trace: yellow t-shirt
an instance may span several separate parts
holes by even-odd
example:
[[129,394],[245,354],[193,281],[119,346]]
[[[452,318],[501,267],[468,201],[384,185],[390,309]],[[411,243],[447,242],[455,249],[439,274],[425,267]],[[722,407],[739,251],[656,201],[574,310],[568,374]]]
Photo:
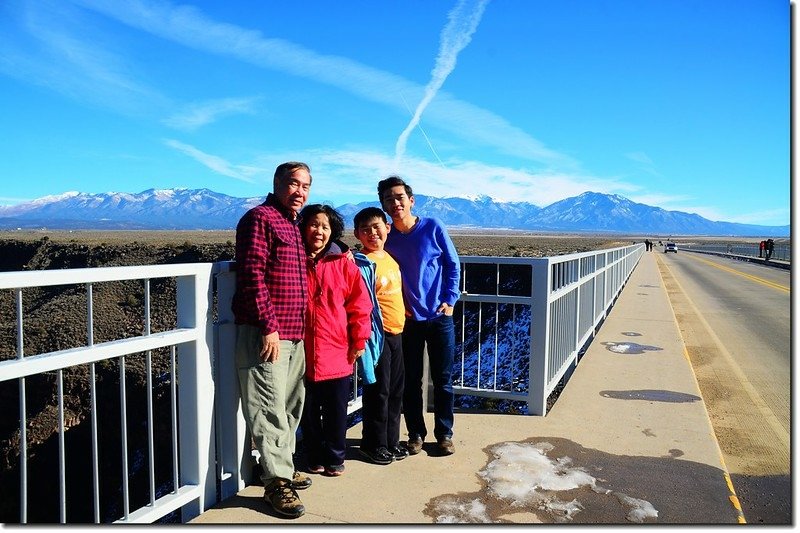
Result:
[[383,319],[384,330],[393,334],[402,333],[406,316],[402,293],[402,285],[399,264],[387,252],[371,252],[366,255],[376,264],[376,295]]

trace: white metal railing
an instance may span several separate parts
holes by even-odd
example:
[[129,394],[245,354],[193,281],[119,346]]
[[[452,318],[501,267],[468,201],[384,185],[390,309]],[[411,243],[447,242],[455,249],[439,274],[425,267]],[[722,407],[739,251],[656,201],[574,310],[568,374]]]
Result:
[[454,389],[457,394],[526,402],[528,414],[545,415],[548,397],[571,367],[577,364],[581,348],[594,336],[596,328],[603,320],[643,253],[645,245],[639,244],[620,248],[543,258],[515,258],[468,256],[461,257],[462,269],[461,296],[455,312],[460,338],[456,339],[458,361]]
[[[16,358],[0,362],[0,383],[18,379],[20,400],[20,522],[27,522],[26,378],[53,371],[58,374],[60,522],[68,522],[65,488],[64,399],[61,371],[77,365],[90,365],[94,522],[100,522],[98,451],[97,417],[94,364],[108,360],[117,361],[120,369],[120,419],[123,445],[126,440],[125,360],[135,354],[145,354],[147,373],[147,454],[150,467],[149,502],[136,510],[129,509],[127,450],[123,450],[123,508],[118,523],[153,522],[179,509],[184,522],[241,490],[252,478],[253,457],[239,399],[237,370],[232,362],[236,332],[230,304],[235,290],[235,264],[227,262],[0,273],[0,289],[15,291],[17,335]],[[615,249],[545,258],[462,257],[462,296],[459,305],[461,370],[454,387],[458,394],[527,401],[528,413],[545,415],[547,397],[571,366],[576,365],[580,348],[592,337],[643,253],[643,244]],[[39,355],[24,355],[24,323],[22,293],[24,289],[56,285],[84,285],[86,289],[87,345]],[[144,287],[144,327],[141,336],[95,343],[93,320],[93,285],[120,280],[142,280]],[[153,472],[154,452],[151,352],[165,349],[170,351],[173,490],[157,498]],[[174,329],[157,333],[150,332],[150,279],[175,278],[176,286],[177,323]],[[468,384],[465,361],[476,358],[476,383]],[[356,379],[349,413],[360,409],[361,403]],[[523,368],[526,374],[505,378],[504,369]]]
[[[65,443],[63,371],[79,365],[89,365],[91,404],[91,452],[94,521],[100,523],[99,454],[95,364],[107,360],[117,361],[120,374],[120,430],[122,445],[122,512],[117,523],[151,523],[179,509],[185,522],[216,502],[216,477],[213,470],[215,450],[211,436],[214,430],[212,421],[214,390],[210,349],[212,338],[210,314],[212,264],[182,264],[0,273],[0,289],[12,289],[15,298],[17,331],[16,358],[0,362],[0,382],[19,381],[20,407],[20,523],[27,523],[28,502],[26,378],[56,372],[58,404],[59,522],[68,522]],[[24,349],[23,291],[31,288],[82,284],[86,289],[87,343],[83,346],[52,352],[25,356]],[[127,402],[125,372],[126,357],[145,353],[148,375],[147,420],[150,488],[149,503],[131,511],[128,481],[130,473],[127,445]],[[143,280],[145,297],[145,324],[141,336],[98,343],[94,342],[93,285],[122,280]],[[171,378],[173,491],[156,499],[154,468],[151,353],[162,348],[170,351],[172,373]],[[176,284],[177,326],[169,331],[150,333],[150,279],[173,278]]]

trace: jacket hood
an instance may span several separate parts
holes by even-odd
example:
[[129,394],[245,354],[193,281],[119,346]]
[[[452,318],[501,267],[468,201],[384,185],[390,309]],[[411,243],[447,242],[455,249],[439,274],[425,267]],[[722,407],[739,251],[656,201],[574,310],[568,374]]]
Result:
[[327,258],[328,256],[345,255],[349,250],[349,248],[344,242],[336,240],[338,241],[330,241],[323,253],[317,256],[318,259]]

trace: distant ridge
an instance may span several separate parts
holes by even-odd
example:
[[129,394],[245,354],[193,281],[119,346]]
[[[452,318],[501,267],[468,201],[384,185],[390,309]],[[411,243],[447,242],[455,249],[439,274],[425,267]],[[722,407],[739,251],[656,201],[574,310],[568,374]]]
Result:
[[[415,194],[415,214],[437,217],[450,227],[498,228],[558,232],[603,232],[633,234],[789,237],[790,226],[768,226],[712,221],[695,214],[667,210],[634,202],[621,196],[584,191],[581,195],[558,201],[543,208],[527,202],[498,202],[487,196],[468,198],[441,198]],[[112,192],[99,194],[72,192],[40,198],[20,205],[0,207],[0,229],[32,228],[65,229],[140,229],[144,230],[233,229],[242,215],[250,208],[264,201],[264,197],[238,198],[205,189],[149,189],[136,194]],[[368,206],[379,206],[376,201],[336,206],[349,224],[357,211]]]

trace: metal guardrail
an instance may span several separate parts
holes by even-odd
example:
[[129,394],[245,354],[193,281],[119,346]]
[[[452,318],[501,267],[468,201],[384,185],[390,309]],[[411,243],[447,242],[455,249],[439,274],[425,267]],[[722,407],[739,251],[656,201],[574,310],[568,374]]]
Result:
[[[92,403],[93,521],[100,522],[98,451],[94,364],[114,360],[120,368],[120,433],[126,442],[125,359],[142,353],[147,361],[149,494],[148,503],[132,511],[128,505],[128,451],[123,447],[123,510],[117,523],[149,523],[180,509],[184,523],[244,488],[252,475],[251,447],[239,400],[237,371],[231,361],[234,351],[236,331],[230,304],[235,290],[235,273],[232,262],[162,265],[0,273],[0,288],[16,292],[17,358],[0,362],[0,382],[19,381],[20,413],[20,523],[28,522],[25,380],[40,373],[58,374],[60,495],[59,516],[63,524],[70,519],[66,505],[64,392],[61,384],[62,370],[79,365],[90,365]],[[578,363],[579,350],[595,333],[644,251],[642,244],[614,249],[544,258],[462,257],[462,297],[457,308],[462,333],[457,342],[462,366],[454,388],[458,394],[527,401],[529,414],[545,415],[547,398],[568,370]],[[46,354],[24,355],[23,289],[56,285],[82,285],[86,287],[87,345]],[[143,280],[145,296],[144,331],[137,337],[95,343],[93,329],[93,285],[122,280]],[[154,463],[151,352],[165,349],[170,350],[171,370],[167,378],[171,383],[173,489],[158,497],[152,467]],[[150,280],[164,277],[176,279],[177,327],[157,334],[150,331]],[[361,408],[356,379],[349,413]],[[469,383],[471,364],[475,371],[476,384]]]
[[462,263],[461,298],[455,309],[456,327],[461,337],[456,339],[457,357],[454,390],[457,394],[526,402],[528,414],[546,415],[547,399],[568,371],[577,364],[580,350],[593,336],[644,252],[644,245],[639,244],[620,248],[543,258],[517,258],[466,256],[460,258]]
[[[95,365],[103,361],[115,361],[119,366],[120,411],[119,430],[122,443],[122,485],[123,511],[119,523],[151,523],[180,508],[185,521],[197,515],[216,500],[215,478],[212,466],[214,462],[214,443],[205,438],[213,432],[212,422],[214,386],[211,369],[211,323],[209,319],[211,276],[212,264],[182,264],[133,267],[118,267],[1,273],[0,289],[12,289],[15,295],[17,335],[16,358],[0,362],[0,382],[18,379],[20,414],[20,523],[27,523],[28,505],[26,379],[45,373],[55,373],[58,385],[59,495],[59,522],[67,523],[65,433],[63,375],[64,369],[89,364],[91,398],[92,464],[94,521],[100,522],[98,458],[101,452],[97,436],[100,427],[110,431],[97,417]],[[33,355],[24,355],[24,323],[22,297],[24,289],[60,285],[84,285],[86,291],[87,341],[84,346],[53,352]],[[126,358],[137,354],[145,354],[148,376],[148,417],[147,421],[150,487],[149,503],[131,511],[127,481],[130,474],[127,445],[127,405],[125,369]],[[124,280],[142,280],[145,287],[145,326],[141,336],[99,343],[94,342],[93,288],[96,284]],[[171,365],[171,382],[173,489],[157,499],[154,484],[152,387],[150,364],[153,350],[170,349]],[[177,325],[173,330],[150,333],[149,280],[164,277],[175,278],[177,291]]]
[[[708,252],[715,252],[725,254],[743,256],[757,258],[765,257],[765,253],[759,249],[759,243],[739,243],[717,244],[711,244],[700,242],[680,244],[681,249],[691,249],[695,251]],[[771,259],[791,262],[791,243],[775,243]]]

